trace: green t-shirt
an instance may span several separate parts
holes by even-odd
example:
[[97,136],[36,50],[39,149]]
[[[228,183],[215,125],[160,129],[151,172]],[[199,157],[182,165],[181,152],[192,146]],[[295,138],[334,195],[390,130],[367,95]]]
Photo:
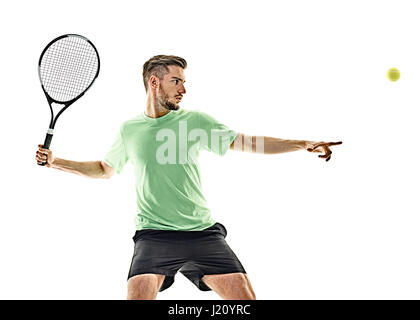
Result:
[[125,164],[130,161],[134,167],[137,201],[136,229],[199,231],[212,226],[216,221],[212,219],[201,186],[199,159],[199,151],[204,149],[222,156],[226,153],[236,136],[237,132],[228,128],[209,115],[203,112],[180,109],[168,113],[158,118],[150,118],[143,113],[125,122],[121,126],[116,139],[111,148],[104,158],[104,162],[114,168],[117,173],[121,172]]

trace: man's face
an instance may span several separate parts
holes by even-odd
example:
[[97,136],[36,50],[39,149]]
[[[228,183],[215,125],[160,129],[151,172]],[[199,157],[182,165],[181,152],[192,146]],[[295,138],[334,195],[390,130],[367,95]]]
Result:
[[162,80],[160,80],[160,87],[158,91],[157,97],[160,104],[164,107],[169,110],[179,110],[179,104],[183,96],[186,92],[184,85],[185,81],[184,71],[181,67],[175,66],[168,66],[169,72],[165,74]]

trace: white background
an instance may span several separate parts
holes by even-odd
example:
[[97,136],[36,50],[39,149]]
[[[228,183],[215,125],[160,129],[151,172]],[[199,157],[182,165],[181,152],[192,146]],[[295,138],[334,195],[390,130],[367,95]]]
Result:
[[[49,108],[38,81],[37,64],[41,51],[50,40],[64,33],[79,33],[91,39],[98,48],[102,62],[100,76],[88,93],[59,118],[51,148],[61,158],[83,161],[102,159],[112,143],[121,122],[142,112],[146,104],[141,72],[143,63],[155,54],[172,54],[184,57],[189,65],[185,71],[187,93],[181,104],[181,108],[205,111],[234,130],[248,134],[317,141],[343,141],[343,145],[332,147],[333,154],[330,162],[317,158],[318,154],[302,151],[272,155],[262,155],[230,151],[223,157],[205,152],[201,154],[203,188],[214,218],[225,225],[228,231],[227,241],[245,266],[258,299],[420,299],[419,216],[419,146],[418,120],[420,78],[419,17],[414,1],[102,1],[8,1],[1,4],[1,129],[2,160],[0,216],[0,299],[126,299],[126,276],[132,257],[136,201],[131,164],[110,180],[95,180],[35,165],[36,145],[43,143],[49,120]],[[172,288],[158,294],[158,299],[220,299],[214,292],[201,292],[178,272]],[[386,70],[392,67],[401,69],[401,79],[393,84],[386,77]]]

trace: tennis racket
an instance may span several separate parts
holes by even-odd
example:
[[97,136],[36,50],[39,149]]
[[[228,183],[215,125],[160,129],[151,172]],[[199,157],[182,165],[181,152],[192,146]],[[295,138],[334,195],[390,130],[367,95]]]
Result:
[[[90,40],[80,35],[74,34],[67,34],[56,38],[49,43],[42,52],[39,60],[38,71],[42,89],[48,101],[51,112],[51,119],[44,143],[42,148],[49,149],[52,139],[55,125],[58,118],[67,108],[84,95],[86,91],[90,88],[99,74],[100,66],[100,60],[97,50]],[[53,104],[63,105],[60,111],[54,116]],[[46,162],[38,164],[44,166]]]

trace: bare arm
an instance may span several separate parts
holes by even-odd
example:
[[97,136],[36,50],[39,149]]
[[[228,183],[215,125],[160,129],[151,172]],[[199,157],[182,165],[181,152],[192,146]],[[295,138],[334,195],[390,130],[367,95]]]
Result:
[[255,153],[272,154],[282,153],[295,151],[307,149],[306,148],[311,141],[301,140],[289,140],[271,137],[263,136],[251,136],[239,133],[235,139],[230,146],[230,149],[239,151],[243,151]]
[[102,161],[86,161],[84,162],[74,161],[58,158],[54,156],[51,150],[45,149],[42,148],[42,145],[38,145],[38,150],[36,154],[36,159],[38,163],[47,161],[46,167],[53,168],[80,175],[85,177],[96,178],[109,179],[114,174],[115,170],[104,162]]
[[86,162],[73,161],[59,158],[55,158],[49,167],[61,170],[72,173],[78,174],[82,176],[93,178],[97,178],[108,179],[113,175],[114,169],[106,164],[105,162],[101,161],[84,161]]
[[271,154],[283,153],[301,150],[307,150],[308,152],[325,153],[324,155],[319,155],[320,159],[325,157],[326,161],[330,160],[332,152],[329,147],[330,146],[342,144],[342,142],[318,142],[303,140],[293,140],[262,136],[251,136],[240,133],[237,136],[230,146],[230,149],[240,151],[244,151],[256,153]]

